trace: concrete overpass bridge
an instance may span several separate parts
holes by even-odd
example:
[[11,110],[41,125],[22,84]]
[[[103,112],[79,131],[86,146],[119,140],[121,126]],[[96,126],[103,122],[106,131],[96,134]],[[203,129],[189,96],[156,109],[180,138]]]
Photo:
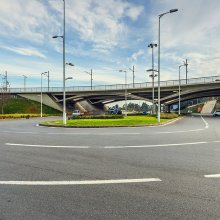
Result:
[[[128,84],[102,85],[98,85],[92,87],[88,86],[66,87],[66,96],[67,110],[72,111],[72,109],[78,109],[85,112],[88,111],[95,111],[106,110],[106,104],[113,102],[125,100],[125,91],[127,88],[127,100],[140,100],[151,101],[152,97],[152,82],[145,82],[143,83]],[[180,80],[181,88],[181,101],[191,100],[192,99],[205,97],[220,96],[220,76],[212,76],[208,77],[194,78]],[[161,103],[169,107],[170,106],[178,102],[179,80],[170,80],[168,81],[161,81]],[[62,111],[63,95],[63,87],[43,87],[42,90],[43,100],[43,104],[50,106],[61,111]],[[2,89],[2,92],[40,102],[41,87],[36,87],[34,88],[11,88],[6,91]],[[157,89],[157,82],[155,82],[155,99],[157,99],[158,92]]]

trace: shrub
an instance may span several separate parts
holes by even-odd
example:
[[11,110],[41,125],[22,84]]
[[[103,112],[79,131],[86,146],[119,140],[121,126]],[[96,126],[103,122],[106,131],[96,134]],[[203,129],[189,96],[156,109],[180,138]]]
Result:
[[74,116],[70,118],[74,120],[75,119],[120,119],[125,117],[122,115],[89,115],[91,116],[87,115],[82,115],[84,116]]
[[[0,117],[0,119],[17,119],[24,118],[28,119],[32,117],[40,117],[40,114],[1,114]],[[47,114],[43,114],[43,117],[47,117],[48,116]]]
[[179,117],[178,116],[178,114],[174,113],[161,113],[161,117],[160,115],[161,119],[171,119]]

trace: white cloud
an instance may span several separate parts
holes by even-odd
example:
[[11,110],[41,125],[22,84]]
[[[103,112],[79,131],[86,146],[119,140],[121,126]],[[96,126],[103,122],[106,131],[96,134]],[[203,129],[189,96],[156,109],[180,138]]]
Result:
[[40,43],[44,43],[46,39],[51,38],[53,31],[58,29],[59,23],[54,15],[50,14],[46,6],[41,1],[33,0],[35,1],[17,0],[1,0],[0,15],[0,26],[1,30],[0,35],[6,37],[10,36],[11,38],[18,39],[27,40],[31,42]]
[[12,47],[4,46],[0,45],[0,48],[2,48],[13,52],[19,54],[27,56],[34,56],[42,58],[46,58],[46,56],[35,48],[28,48],[16,47]]
[[137,61],[138,58],[144,54],[144,50],[140,49],[140,50],[136,52],[131,55],[131,60],[136,61]]
[[[125,38],[128,32],[128,27],[123,21],[124,17],[127,17],[134,21],[136,20],[143,10],[143,6],[137,6],[134,4],[126,2],[119,0],[118,1],[114,0],[103,1],[99,0],[84,0],[80,1],[74,0],[67,3],[67,22],[69,26],[77,32],[82,40],[86,42],[91,42],[96,50],[105,51],[118,46],[120,41]],[[58,11],[62,10],[51,2],[51,6]]]
[[[168,65],[173,65],[178,67],[182,62],[182,59],[189,59],[189,70],[191,73],[191,77],[197,76],[202,76],[215,75],[218,71],[218,63],[214,61],[220,52],[220,43],[219,39],[220,31],[220,21],[219,16],[220,0],[213,0],[209,2],[202,0],[194,0],[190,1],[182,0],[175,1],[175,0],[161,0],[154,2],[154,7],[157,8],[157,13],[150,17],[153,36],[151,37],[154,39],[158,39],[158,14],[165,12],[173,8],[178,8],[179,12],[168,14],[161,18],[161,53],[162,61],[166,61]],[[173,76],[177,73],[173,72]]]

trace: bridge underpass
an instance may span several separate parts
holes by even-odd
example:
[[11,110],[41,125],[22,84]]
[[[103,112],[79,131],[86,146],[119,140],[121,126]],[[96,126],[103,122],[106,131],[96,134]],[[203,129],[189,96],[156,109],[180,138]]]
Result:
[[[127,90],[127,100],[140,100],[151,101],[152,97],[152,82],[145,82],[147,83],[124,84],[109,85],[93,86],[91,91],[91,87],[84,86],[78,87],[66,87],[66,96],[67,110],[71,112],[74,108],[86,112],[106,111],[106,104],[125,100],[125,90]],[[183,79],[180,81],[181,89],[181,102],[192,99],[205,97],[220,96],[220,76],[212,76],[210,77],[192,78],[187,80]],[[161,103],[168,107],[174,104],[178,103],[179,93],[179,80],[171,80],[167,81],[161,81]],[[63,97],[63,87],[52,87],[50,88],[42,88],[43,104],[50,106],[61,111],[62,111]],[[0,91],[5,92],[32,100],[40,102],[41,87],[37,87],[35,88],[11,88],[6,91]],[[155,82],[155,101],[158,97],[157,82]]]

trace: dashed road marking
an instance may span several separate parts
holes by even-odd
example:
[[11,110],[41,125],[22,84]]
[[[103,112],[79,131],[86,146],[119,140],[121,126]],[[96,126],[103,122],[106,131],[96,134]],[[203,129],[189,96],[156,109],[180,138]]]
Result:
[[204,175],[204,177],[209,178],[220,178],[220,174],[211,174],[207,175]]
[[131,148],[150,148],[159,147],[174,146],[180,146],[193,145],[206,144],[209,142],[194,142],[190,143],[184,143],[168,144],[164,144],[152,145],[148,145],[132,146],[107,146],[103,148],[110,149],[116,149]]
[[182,133],[195,132],[205,130],[203,129],[195,129],[191,130],[187,130],[173,131],[159,132],[155,132],[158,134],[168,134],[173,133],[171,134],[176,133]]
[[95,180],[77,181],[0,181],[0,185],[40,185],[46,186],[51,185],[89,185],[108,184],[113,184],[132,183],[141,183],[154,182],[158,182],[162,181],[161,179],[157,178],[145,178],[141,179],[127,179],[109,180]]
[[48,145],[39,145],[27,144],[23,144],[9,143],[5,143],[5,145],[12,146],[17,146],[30,147],[45,148],[66,148],[81,149],[87,149],[91,147],[87,146],[64,146]]

